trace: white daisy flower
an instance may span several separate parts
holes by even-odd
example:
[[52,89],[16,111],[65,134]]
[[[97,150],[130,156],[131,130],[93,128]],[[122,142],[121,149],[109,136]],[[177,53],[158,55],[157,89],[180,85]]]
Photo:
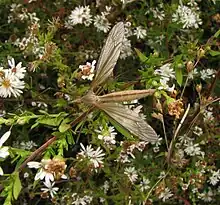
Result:
[[19,80],[10,70],[5,70],[4,75],[3,77],[0,77],[0,96],[4,98],[11,97],[12,94],[14,97],[18,97],[21,93],[23,93],[22,89],[24,89],[24,81]]
[[210,187],[208,191],[204,191],[203,193],[199,193],[198,198],[199,198],[205,202],[211,202],[214,198],[214,194],[211,189]]
[[208,182],[214,186],[219,182],[220,178],[220,169],[216,171],[211,170],[212,174],[213,175],[209,178]]
[[173,196],[173,195],[170,190],[169,188],[164,188],[166,189],[162,192],[160,194],[158,198],[161,199],[162,199],[163,203],[164,202],[172,196]]
[[176,11],[172,16],[172,21],[175,22],[183,24],[183,28],[199,28],[199,25],[203,24],[200,18],[198,13],[194,10],[189,7],[183,5],[179,5]]
[[169,92],[173,92],[175,88],[175,84],[172,85],[172,87],[168,87],[170,86],[166,83],[168,83],[166,79],[162,78],[161,80],[160,78],[160,84],[161,84],[158,89],[161,90],[167,90]]
[[201,77],[203,80],[209,79],[213,77],[215,77],[215,70],[211,69],[204,69],[206,70],[202,70],[200,71]]
[[92,81],[95,74],[95,72],[94,74],[95,68],[96,60],[93,60],[92,63],[88,62],[86,62],[86,65],[79,65],[79,67],[81,70],[82,76],[80,77],[84,80],[87,80],[85,79]]
[[95,150],[93,149],[91,145],[87,145],[85,149],[84,145],[81,142],[80,144],[81,148],[81,152],[79,154],[78,152],[77,158],[84,158],[82,159],[86,158],[88,159],[90,164],[93,164],[93,166],[95,169],[98,168],[103,165],[103,161],[102,160],[104,159],[105,153],[103,153],[103,149],[102,151],[100,147],[99,147]]
[[147,33],[146,29],[144,29],[140,26],[138,26],[134,31],[134,35],[138,36],[137,37],[137,39],[144,39],[146,37]]
[[118,134],[115,131],[114,127],[110,127],[112,126],[108,127],[108,130],[103,129],[103,127],[99,127],[101,128],[99,130],[95,130],[98,134],[99,132],[98,139],[99,139],[103,141],[105,145],[106,144],[108,146],[114,145],[116,143],[115,136]]
[[43,182],[46,188],[42,188],[40,189],[44,192],[42,193],[47,193],[48,191],[53,199],[54,195],[58,194],[56,192],[60,189],[57,187],[53,187],[55,183],[54,181],[51,185],[51,182],[49,181],[46,182]]
[[85,24],[83,25],[88,26],[90,25],[92,21],[92,17],[90,13],[90,9],[89,6],[85,6],[85,7],[80,6],[78,7],[77,7],[73,10],[68,18],[68,23],[73,26],[77,24]]
[[26,69],[26,67],[22,67],[22,62],[19,62],[16,66],[14,58],[12,58],[8,60],[8,65],[10,66],[11,72],[15,74],[15,76],[19,79],[23,79],[25,75]]
[[94,18],[94,25],[97,29],[99,31],[104,31],[102,32],[107,33],[109,31],[110,27],[111,24],[109,22],[105,15],[102,13],[102,15],[96,15]]
[[147,180],[144,176],[142,180],[142,182],[141,180],[139,187],[140,185],[140,190],[143,192],[151,187],[149,186],[150,182],[148,178]]
[[45,168],[48,163],[52,160],[50,159],[42,159],[41,162],[37,162],[33,161],[27,163],[28,167],[31,168],[39,169],[40,167],[40,169],[35,176],[34,181],[35,179],[35,181],[40,179],[41,180],[45,179],[45,182],[49,184],[51,182],[49,181],[54,181],[54,177],[52,173],[47,171]]
[[201,155],[203,158],[205,153],[201,151],[201,147],[200,149],[199,144],[193,144],[191,141],[184,150],[187,155],[192,156],[196,156]]
[[56,176],[56,178],[68,179],[66,178],[68,177],[64,174],[62,173],[65,171],[66,167],[65,162],[62,160],[58,159],[54,158],[56,159],[42,159],[41,162],[37,162],[33,161],[27,163],[28,167],[31,168],[39,169],[36,175],[35,176],[35,180],[41,180],[45,179],[45,182],[49,184],[51,180],[53,182]]
[[129,167],[125,168],[124,174],[126,174],[131,182],[133,183],[138,179],[138,175],[137,172],[134,167]]
[[175,72],[173,68],[172,68],[170,63],[166,63],[168,64],[165,64],[158,69],[157,68],[154,72],[154,74],[159,75],[164,79],[167,81],[169,81],[169,79],[175,79]]

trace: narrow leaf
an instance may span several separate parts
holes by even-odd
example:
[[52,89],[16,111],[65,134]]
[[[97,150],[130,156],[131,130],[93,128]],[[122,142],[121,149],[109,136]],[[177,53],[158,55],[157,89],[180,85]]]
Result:
[[141,52],[139,52],[141,51],[136,48],[134,48],[141,62],[145,62],[149,59]]
[[220,55],[220,51],[218,51],[210,50],[209,52],[211,56],[216,56]]
[[177,82],[179,85],[180,87],[182,85],[183,77],[182,70],[183,69],[177,66],[176,68],[175,66],[175,71]]
[[17,199],[22,188],[21,182],[19,177],[19,173],[17,172],[15,172],[14,177],[13,191],[13,195],[15,199]]
[[216,37],[217,39],[220,34],[220,28],[214,35],[215,39]]

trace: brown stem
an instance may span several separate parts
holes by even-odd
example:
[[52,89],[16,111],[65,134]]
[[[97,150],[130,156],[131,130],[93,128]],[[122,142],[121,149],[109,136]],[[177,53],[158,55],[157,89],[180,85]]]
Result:
[[29,161],[31,161],[37,157],[39,155],[50,145],[58,138],[55,136],[54,136],[51,138],[40,147],[31,154],[21,165],[18,170],[21,171],[24,167],[25,169],[25,167]]

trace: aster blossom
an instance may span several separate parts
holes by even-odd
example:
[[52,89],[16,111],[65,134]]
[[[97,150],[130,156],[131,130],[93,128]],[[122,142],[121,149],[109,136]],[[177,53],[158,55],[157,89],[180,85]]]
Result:
[[45,182],[48,184],[56,179],[61,179],[59,178],[66,179],[67,179],[67,177],[64,173],[65,170],[67,166],[64,161],[58,158],[54,158],[52,159],[42,159],[41,162],[32,161],[27,163],[28,167],[31,168],[39,169],[34,179],[37,180],[41,180],[45,179]]
[[174,13],[172,17],[172,21],[175,22],[183,24],[183,28],[199,28],[199,24],[200,26],[202,23],[201,19],[200,19],[199,15],[196,11],[189,7],[183,5],[179,5],[175,13]]
[[14,58],[12,58],[8,60],[8,64],[10,68],[12,73],[14,73],[15,76],[19,79],[23,79],[25,75],[26,71],[26,67],[22,67],[22,62],[19,62],[16,66]]
[[24,89],[24,81],[21,80],[17,78],[11,70],[7,69],[6,69],[2,71],[1,70],[0,84],[0,96],[4,98],[11,97],[13,95],[15,97],[21,96],[19,95],[24,92],[21,90]]
[[138,179],[138,175],[137,172],[134,167],[129,167],[125,168],[124,174],[126,174],[131,182],[133,183]]
[[92,164],[94,168],[95,169],[96,169],[103,165],[103,161],[102,160],[104,159],[105,153],[103,153],[103,150],[99,147],[95,150],[93,149],[91,145],[87,145],[85,149],[84,145],[81,143],[80,142],[81,149],[79,154],[78,152],[77,158],[81,160],[85,159],[89,160],[89,164]]
[[99,132],[98,137],[98,139],[102,140],[106,145],[111,147],[112,144],[113,146],[116,142],[115,137],[117,133],[115,132],[113,131],[115,131],[114,127],[110,127],[112,126],[108,127],[108,130],[103,129],[103,127],[100,127],[99,130],[95,130],[98,134]]
[[138,36],[137,37],[137,39],[144,39],[145,38],[147,34],[146,29],[144,29],[140,26],[136,27],[136,29],[134,31],[134,35]]
[[80,6],[78,7],[77,7],[73,10],[68,18],[68,23],[72,26],[79,24],[83,24],[87,26],[89,26],[90,25],[92,21],[92,17],[90,13],[90,9],[89,6],[85,6],[85,7]]
[[94,25],[97,29],[99,31],[104,31],[102,32],[107,33],[109,31],[110,27],[111,24],[109,22],[104,13],[100,14],[102,15],[96,15],[94,18]]
[[173,196],[173,195],[170,190],[169,188],[165,188],[165,189],[161,194],[160,192],[159,199],[162,199],[163,203],[164,202],[172,196]]
[[44,192],[42,193],[47,193],[48,191],[53,199],[54,195],[56,195],[56,192],[60,189],[58,187],[54,187],[55,182],[52,183],[49,181],[45,182],[43,182],[46,188],[42,188],[40,189]]
[[88,62],[86,62],[86,65],[79,65],[79,67],[81,70],[81,78],[84,80],[88,80],[92,81],[95,74],[95,72],[94,74],[95,68],[96,60],[93,60],[92,63]]

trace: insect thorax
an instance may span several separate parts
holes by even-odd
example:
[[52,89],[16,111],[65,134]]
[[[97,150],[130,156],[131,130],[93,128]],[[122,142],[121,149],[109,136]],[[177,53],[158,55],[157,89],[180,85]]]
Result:
[[86,95],[82,97],[82,101],[86,104],[90,104],[94,105],[99,101],[99,97],[97,95],[96,96],[94,92],[90,90]]

